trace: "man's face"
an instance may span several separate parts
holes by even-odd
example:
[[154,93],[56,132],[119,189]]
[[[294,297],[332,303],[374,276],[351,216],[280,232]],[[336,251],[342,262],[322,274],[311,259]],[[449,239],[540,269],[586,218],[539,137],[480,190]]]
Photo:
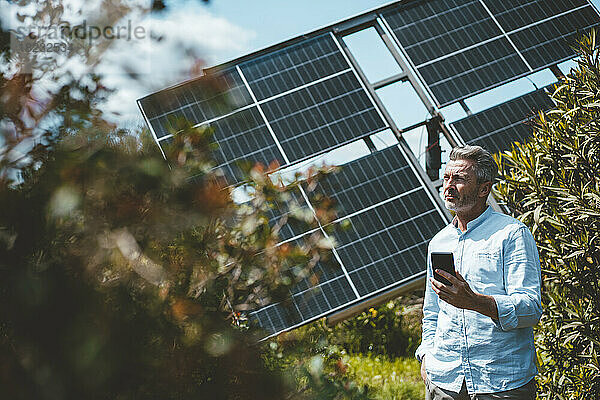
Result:
[[447,163],[443,179],[443,198],[447,209],[457,212],[465,212],[470,210],[477,202],[479,198],[478,194],[480,186],[477,181],[473,166],[473,162],[469,160],[455,160]]

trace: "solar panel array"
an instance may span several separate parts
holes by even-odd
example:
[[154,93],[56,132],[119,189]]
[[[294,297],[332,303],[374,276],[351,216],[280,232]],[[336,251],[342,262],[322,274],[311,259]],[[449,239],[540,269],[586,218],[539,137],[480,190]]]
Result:
[[[403,280],[423,274],[428,240],[447,223],[444,218],[424,189],[398,146],[392,146],[346,164],[338,174],[328,176],[319,183],[319,191],[335,199],[341,207],[335,236],[336,242],[335,251],[339,258],[336,267],[319,265],[315,268],[320,280],[316,286],[307,279],[295,287],[291,301],[287,304],[276,304],[263,308],[252,314],[252,318],[271,334],[301,324],[329,313],[337,308],[343,308],[398,285]],[[342,224],[350,226],[345,229],[340,228]]]
[[497,151],[509,150],[513,142],[522,142],[531,135],[532,126],[528,124],[538,111],[544,111],[552,108],[554,104],[546,92],[547,88],[542,88],[491,108],[459,120],[451,124],[461,136],[467,144],[478,145]]
[[555,2],[540,0],[513,0],[507,1],[485,0],[434,0],[416,2],[398,6],[385,12],[383,16],[411,61],[429,88],[439,106],[446,105],[528,73],[550,66],[573,56],[571,45],[576,35],[600,25],[600,21],[596,12],[587,0],[570,0]]
[[[184,118],[193,124],[211,126],[218,148],[215,153],[217,165],[231,184],[245,179],[237,163],[242,160],[267,164],[275,160],[282,166],[288,166],[389,128],[361,81],[338,44],[334,28],[326,29],[207,71],[205,76],[147,96],[137,101],[160,147],[168,143],[179,128],[176,119]],[[319,183],[318,190],[338,201],[340,211],[336,226],[350,226],[345,230],[336,230],[336,245],[331,254],[334,267],[319,263],[315,268],[319,281],[304,280],[294,287],[289,301],[264,307],[254,312],[251,318],[271,334],[286,330],[385,292],[424,274],[427,242],[448,221],[424,184],[399,146],[392,146],[346,164],[341,171]],[[377,15],[390,30],[437,105],[444,106],[572,57],[571,43],[576,35],[600,24],[598,15],[587,0],[566,0],[558,2],[539,0],[424,0],[404,2],[386,6]],[[528,121],[533,110],[550,108],[553,104],[542,89],[452,123],[453,127],[467,143],[480,144],[494,151],[508,148],[514,140],[523,140],[529,133]],[[309,232],[289,218],[279,231],[282,239],[300,243]],[[290,211],[283,206],[269,211],[271,226],[281,222]],[[302,204],[305,197],[298,191],[292,195]]]

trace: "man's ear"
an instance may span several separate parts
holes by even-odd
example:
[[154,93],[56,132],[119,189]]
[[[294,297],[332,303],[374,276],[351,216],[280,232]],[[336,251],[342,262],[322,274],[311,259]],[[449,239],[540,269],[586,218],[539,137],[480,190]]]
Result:
[[492,183],[491,181],[488,181],[481,184],[480,184],[478,196],[481,198],[484,197],[484,198],[488,196],[491,191]]

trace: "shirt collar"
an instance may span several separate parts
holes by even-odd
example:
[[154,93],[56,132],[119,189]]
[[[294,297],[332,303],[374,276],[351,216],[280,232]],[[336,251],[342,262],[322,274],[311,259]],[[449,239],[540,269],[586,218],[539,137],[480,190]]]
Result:
[[474,229],[475,228],[483,223],[490,216],[493,211],[491,207],[488,205],[485,211],[476,218],[473,220],[468,222],[467,225],[467,230],[463,233],[458,227],[458,222],[456,218],[457,217],[454,217],[451,223],[459,233],[460,234],[462,234]]

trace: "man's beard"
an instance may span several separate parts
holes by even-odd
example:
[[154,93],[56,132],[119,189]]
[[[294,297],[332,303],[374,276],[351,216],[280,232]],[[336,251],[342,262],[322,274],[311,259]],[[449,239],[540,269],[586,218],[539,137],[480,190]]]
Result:
[[[473,190],[472,192],[463,194],[460,198],[451,201],[444,198],[444,204],[447,209],[455,212],[459,212],[468,210],[472,208],[476,204],[477,198],[477,190]],[[455,195],[459,194],[456,192],[451,192]]]

